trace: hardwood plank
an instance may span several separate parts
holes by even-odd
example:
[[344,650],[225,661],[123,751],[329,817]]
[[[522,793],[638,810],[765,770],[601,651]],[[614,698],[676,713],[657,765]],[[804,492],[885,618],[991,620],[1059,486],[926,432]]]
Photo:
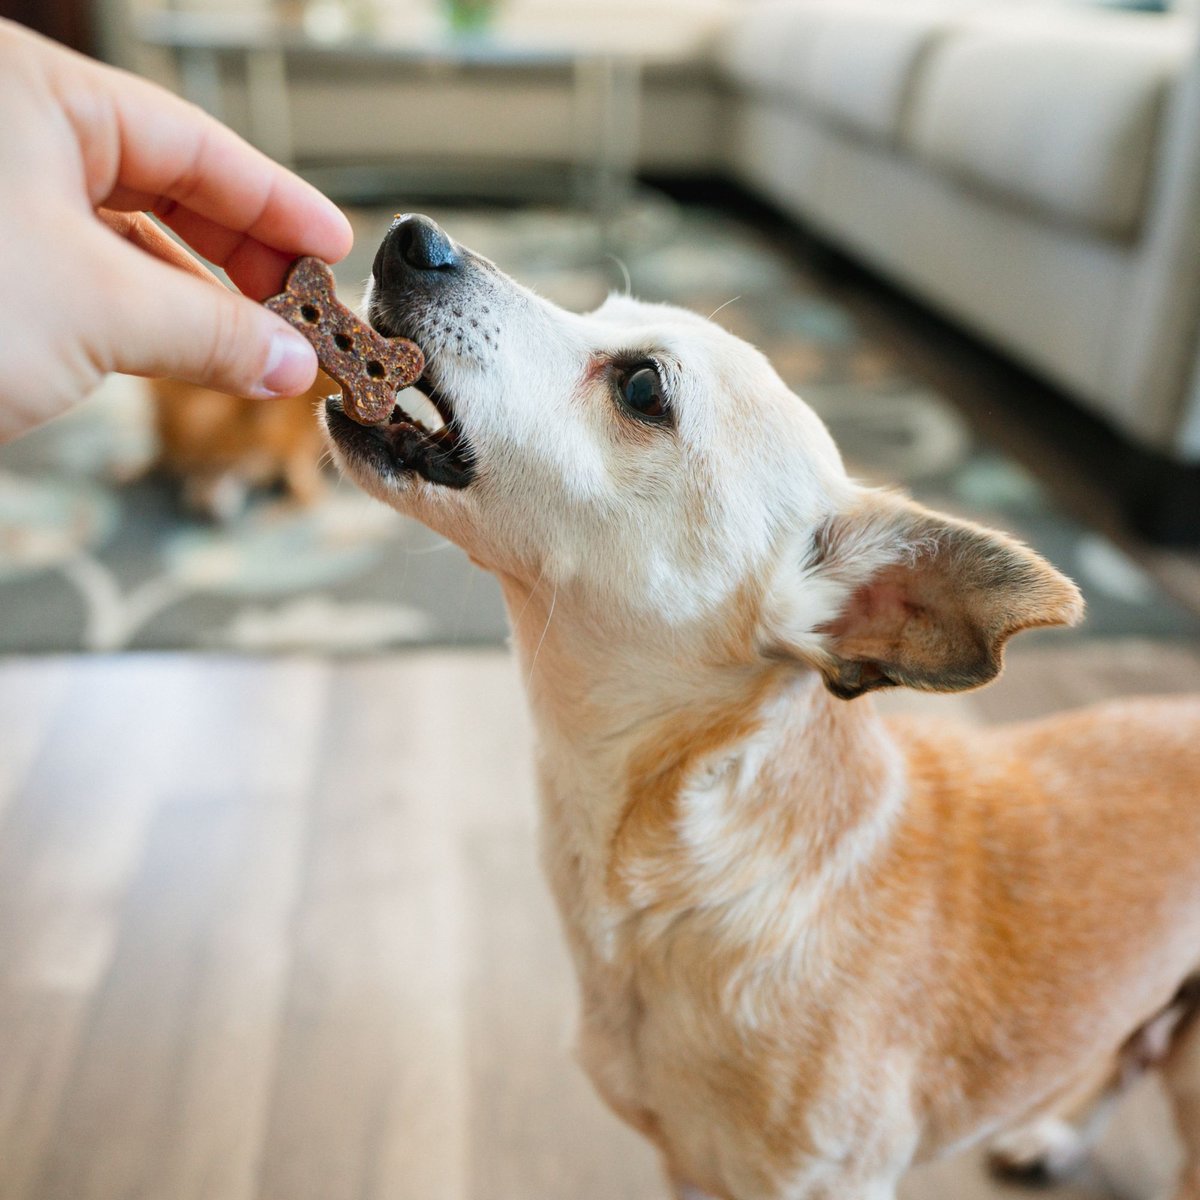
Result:
[[[0,865],[0,914],[22,913],[22,922],[3,921],[0,930],[22,929],[2,983],[10,1012],[24,1001],[58,1018],[53,1033],[36,1043],[39,1025],[26,1019],[0,1024],[0,1036],[29,1061],[14,1118],[0,1130],[0,1196],[9,1197],[251,1196],[262,1122],[254,1122],[255,1052],[264,1060],[257,1073],[260,1110],[275,1033],[269,979],[283,974],[278,961],[288,914],[287,836],[304,806],[269,797],[263,804],[239,791],[214,796],[204,785],[274,773],[286,779],[315,728],[314,686],[298,690],[295,670],[277,668],[273,704],[269,670],[185,659],[94,660],[78,668],[79,681],[62,720],[63,745],[52,741],[21,802],[22,820],[3,845],[10,857]],[[240,737],[213,741],[232,692],[273,718],[290,751],[276,773],[256,746],[254,724],[244,723]]]
[[67,689],[71,670],[70,660],[63,658],[5,660],[0,668],[0,813],[1,826],[7,804],[25,779]]
[[0,1195],[6,1200],[26,1200],[33,1195],[33,1186],[40,1172],[43,1155],[50,1142],[57,1112],[64,1092],[86,1008],[86,999],[83,995],[0,988]]
[[[114,961],[91,1008],[35,1196],[87,1200],[164,1195],[155,1185],[160,1172],[172,1174],[167,1162],[183,1129],[189,1069],[204,1050],[204,1029],[196,1009],[211,967],[214,916],[248,867],[243,848],[247,841],[257,841],[252,823],[257,806],[241,799],[167,805],[153,825],[142,868],[130,892]],[[210,1176],[224,1167],[219,1159],[207,1164]],[[259,1034],[270,1045],[271,1018]],[[247,1071],[246,1087],[254,1088],[253,1071]]]
[[1004,676],[996,683],[973,695],[980,712],[990,721],[1026,720],[1115,697],[1148,694],[1180,694],[1200,691],[1200,650],[1191,645],[1135,639],[1109,639],[1074,642],[1068,645],[1012,648]]
[[934,722],[950,722],[967,725],[977,725],[982,723],[982,717],[975,702],[975,694],[951,694],[929,693],[899,688],[879,692],[876,699],[880,712],[886,716],[902,716],[906,718],[917,718]]
[[[468,653],[441,653],[415,656],[404,662],[404,697],[392,692],[400,722],[392,738],[402,741],[405,769],[425,781],[432,793],[454,810],[458,829],[512,828],[514,822],[522,822],[533,836],[537,824],[533,767],[533,731],[522,692],[518,664],[509,652],[497,649]],[[383,664],[379,673],[389,677],[393,669]]]
[[[171,717],[149,699],[161,677],[154,663],[99,665],[78,660],[70,662],[60,705],[19,790],[14,793],[0,838],[0,1060],[10,1068],[0,1072],[0,1195],[15,1200],[31,1194],[44,1150],[50,1144],[58,1102],[65,1090],[88,999],[109,964],[117,935],[119,903],[154,809],[160,768],[171,748]],[[32,664],[3,664],[0,686],[5,705],[18,705],[40,671]],[[54,679],[62,664],[45,663],[47,682]]]
[[[177,721],[156,692],[164,676],[155,664],[122,662],[103,667],[81,660],[73,667],[70,687],[0,830],[0,909],[8,917],[0,929],[0,981],[7,985],[87,992],[103,969],[113,936],[115,904],[137,854],[175,745]],[[2,689],[24,687],[26,679],[5,673]]]
[[287,773],[304,758],[292,729],[280,717],[296,695],[297,667],[282,668],[274,702],[267,674],[253,665],[180,656],[76,659],[69,691],[0,833],[0,909],[11,915],[0,931],[0,980],[88,990],[103,969],[112,943],[114,916],[142,846],[148,821],[163,794],[185,791],[224,793],[249,786],[288,786]]
[[1085,662],[1080,670],[1082,690],[1090,697],[1184,694],[1200,692],[1200,648],[1190,643],[1157,642],[1139,639],[1123,639],[1102,648]]
[[1150,1076],[1140,1081],[1123,1100],[1097,1150],[1095,1169],[1113,1192],[1123,1200],[1153,1200],[1170,1195],[1182,1164],[1182,1151],[1174,1131],[1173,1119],[1164,1091],[1156,1077]]
[[560,1200],[564,1197],[637,1200],[668,1194],[651,1145],[609,1113],[572,1057],[570,1048],[576,1009],[576,988],[549,894],[541,879],[534,846],[521,828],[505,833],[473,834],[468,841],[469,982],[467,995],[469,1092],[471,1109],[470,1194],[473,1200]]
[[278,1030],[290,965],[290,932],[305,863],[307,803],[315,778],[320,726],[324,719],[328,669],[313,662],[256,664],[255,723],[243,727],[252,745],[241,757],[253,791],[238,796],[238,825],[231,837],[234,856],[220,893],[208,914],[203,969],[189,1002],[189,1021],[170,1105],[169,1135],[146,1187],[147,1196],[186,1200],[250,1200],[259,1193],[259,1170],[278,1043]]
[[455,797],[413,766],[421,708],[437,702],[418,689],[429,685],[429,659],[396,659],[338,666],[322,748],[321,778],[311,808],[306,877],[294,924],[294,960],[280,1035],[278,1064],[259,1193],[270,1200],[443,1200],[464,1200],[465,1111],[462,1015],[462,861],[457,839]]
[[[0,665],[0,711],[22,720],[25,765],[13,768],[0,835],[0,1195],[6,1200],[488,1200],[645,1200],[666,1194],[651,1149],[605,1110],[567,1050],[575,990],[553,909],[535,860],[530,731],[513,662],[501,652],[405,655],[329,665],[310,659],[135,658]],[[897,693],[882,700],[885,709],[969,722],[1026,716],[1114,693],[1195,689],[1200,657],[1193,647],[1118,641],[1014,649],[1005,681],[962,698]],[[1141,1090],[1106,1139],[1096,1168],[1051,1198],[1148,1200],[1170,1175],[1175,1145],[1155,1091]],[[905,1198],[1012,1200],[980,1171],[978,1152],[913,1172]]]

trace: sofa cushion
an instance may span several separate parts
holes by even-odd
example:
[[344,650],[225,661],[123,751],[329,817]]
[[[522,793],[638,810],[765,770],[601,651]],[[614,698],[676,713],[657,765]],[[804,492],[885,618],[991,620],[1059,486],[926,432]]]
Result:
[[919,59],[933,41],[948,31],[957,18],[974,7],[970,0],[927,0],[898,6],[894,0],[757,0],[734,22],[720,56],[727,72],[745,89],[777,96],[820,111],[845,126],[885,141],[899,136],[905,100]]
[[858,131],[889,141],[898,138],[913,80],[924,54],[956,27],[958,15],[965,11],[960,2],[951,6],[937,3],[898,5],[892,0],[876,3],[850,3],[844,0],[831,6],[823,22],[813,32],[803,71],[794,85],[799,95],[829,116]]
[[1091,231],[1115,237],[1130,237],[1138,229],[1148,193],[1164,98],[1190,46],[1185,20],[1073,9],[1023,9],[1013,13],[975,18],[931,49],[914,88],[907,139],[916,153],[963,179]]
[[747,91],[765,93],[785,91],[798,72],[797,56],[803,51],[814,15],[812,0],[757,0],[746,5],[744,12],[731,22],[726,35],[716,46],[717,59],[726,73]]

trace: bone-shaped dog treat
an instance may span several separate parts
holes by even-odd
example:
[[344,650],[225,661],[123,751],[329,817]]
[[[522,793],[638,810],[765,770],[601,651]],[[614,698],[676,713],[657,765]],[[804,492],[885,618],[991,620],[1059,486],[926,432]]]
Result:
[[264,301],[265,306],[289,322],[312,343],[322,368],[341,386],[344,413],[361,424],[372,425],[387,421],[393,411],[397,392],[417,381],[425,367],[423,353],[415,343],[402,338],[388,339],[369,327],[336,299],[333,275],[328,265],[314,257],[298,258],[288,270],[284,291]]

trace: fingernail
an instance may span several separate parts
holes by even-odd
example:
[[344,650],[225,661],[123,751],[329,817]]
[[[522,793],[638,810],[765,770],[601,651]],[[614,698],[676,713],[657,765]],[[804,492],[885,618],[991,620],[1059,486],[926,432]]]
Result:
[[309,343],[300,335],[289,330],[280,330],[273,334],[263,376],[257,390],[258,394],[266,396],[293,395],[303,391],[312,382],[316,367],[315,352]]

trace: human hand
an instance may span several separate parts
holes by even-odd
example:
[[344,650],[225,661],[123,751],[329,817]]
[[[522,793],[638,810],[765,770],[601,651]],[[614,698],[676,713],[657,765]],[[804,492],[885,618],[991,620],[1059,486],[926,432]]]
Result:
[[[305,253],[333,263],[346,255],[353,239],[348,221],[330,201],[197,108],[147,81],[89,60],[0,19],[0,435],[0,443],[51,419],[81,400],[111,371],[148,375],[169,375],[245,396],[295,395],[315,379],[316,358],[307,341],[255,301],[280,290],[286,266]],[[149,210],[200,254],[223,267],[244,296],[227,288],[144,214]]]

